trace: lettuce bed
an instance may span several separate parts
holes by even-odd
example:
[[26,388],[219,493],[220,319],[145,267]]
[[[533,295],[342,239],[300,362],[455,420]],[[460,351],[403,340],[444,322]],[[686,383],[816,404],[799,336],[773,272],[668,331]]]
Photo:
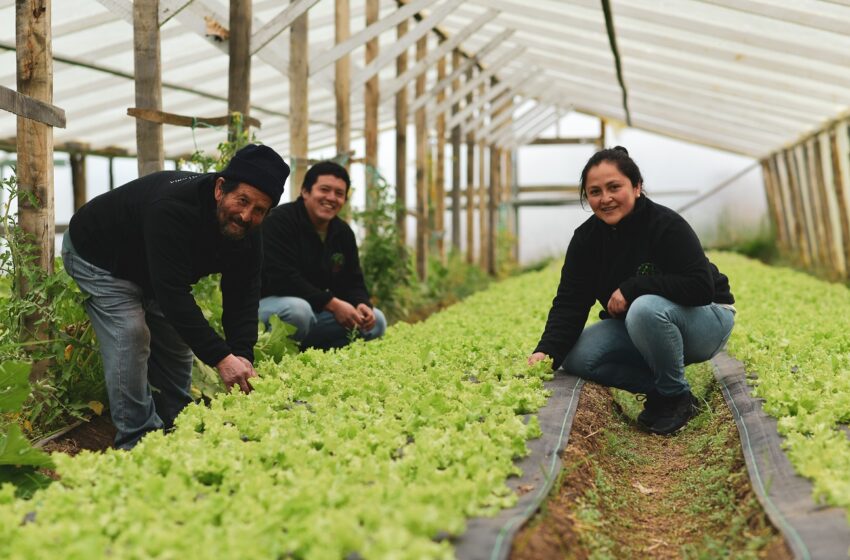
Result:
[[813,481],[816,499],[850,510],[850,440],[845,432],[850,416],[850,291],[844,285],[828,283],[789,269],[772,267],[732,254],[714,254],[711,258],[730,279],[738,311],[735,329],[728,345],[729,352],[745,363],[747,371],[757,377],[753,382],[755,395],[764,399],[764,410],[776,418],[790,459],[796,470]]
[[150,435],[133,451],[54,457],[61,479],[27,501],[15,499],[12,486],[0,488],[0,558],[437,558],[454,556],[447,536],[462,533],[467,517],[495,512],[516,500],[504,481],[516,470],[512,458],[526,454],[526,439],[540,435],[536,419],[524,424],[522,415],[542,407],[547,397],[542,381],[551,374],[547,363],[529,369],[523,362],[539,336],[559,276],[556,267],[503,282],[417,325],[396,325],[382,340],[326,354],[314,351],[257,366],[261,374],[251,395],[231,394],[215,399],[210,408],[192,405],[179,416],[174,433]]

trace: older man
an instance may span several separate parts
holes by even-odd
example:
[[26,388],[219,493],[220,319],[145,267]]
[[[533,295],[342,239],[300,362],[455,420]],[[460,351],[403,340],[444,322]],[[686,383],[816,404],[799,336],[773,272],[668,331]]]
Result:
[[[62,255],[65,268],[86,296],[85,307],[96,333],[101,352],[112,419],[117,429],[115,447],[130,449],[149,431],[171,427],[177,414],[191,401],[190,391],[193,354],[217,369],[227,388],[235,385],[245,392],[251,391],[249,380],[253,375],[253,348],[256,342],[262,247],[258,226],[280,199],[290,168],[272,148],[260,145],[250,145],[239,150],[221,173],[157,172],[138,179],[91,200],[74,214],[63,240]],[[223,303],[222,322],[226,339],[222,339],[210,326],[194,299],[190,287],[204,276],[220,272]]]
[[333,162],[325,161],[314,165],[305,174],[300,197],[296,201],[281,205],[272,212],[263,227],[264,253],[262,280],[262,297],[259,307],[259,319],[267,324],[272,314],[297,328],[293,338],[304,347],[327,349],[345,346],[351,339],[350,333],[359,333],[367,341],[383,336],[386,329],[386,321],[381,311],[372,307],[360,264],[354,232],[338,215],[347,200],[350,187],[350,178],[345,168]]

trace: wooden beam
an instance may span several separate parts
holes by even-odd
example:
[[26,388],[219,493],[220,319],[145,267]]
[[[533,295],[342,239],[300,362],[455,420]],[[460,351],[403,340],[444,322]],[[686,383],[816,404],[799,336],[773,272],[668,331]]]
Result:
[[850,133],[850,125],[846,122],[838,122],[830,131],[831,156],[834,179],[834,187],[839,203],[843,235],[843,249],[845,256],[845,261],[850,269],[850,159],[847,155],[850,151],[850,141],[848,137]]
[[810,195],[812,203],[816,233],[815,241],[819,260],[823,268],[833,275],[834,265],[830,256],[832,241],[827,206],[828,202],[824,194],[824,184],[820,162],[817,152],[817,137],[811,137],[801,144],[803,152],[802,156],[805,158],[805,167],[807,171],[806,181],[810,190]]
[[[309,46],[308,36],[309,22],[308,18],[309,12],[304,12],[294,21],[290,27],[289,91],[290,113],[289,129],[290,164],[292,168],[290,199],[295,200],[299,197],[307,165],[309,142],[309,97],[308,93],[309,77]],[[299,0],[292,0],[293,4]]]
[[64,110],[48,103],[43,102],[21,94],[4,86],[0,86],[0,110],[4,110],[15,114],[26,119],[48,125],[52,127],[65,128],[66,123],[66,119]]
[[[838,278],[846,278],[848,272],[843,248],[845,241],[841,220],[841,208],[835,187],[835,176],[832,168],[831,145],[828,131],[824,130],[817,135],[817,156],[820,169],[822,196],[825,201],[830,228],[830,249],[831,259]],[[774,205],[776,205],[776,195],[774,194]],[[778,212],[775,208],[774,215]],[[766,191],[768,185],[766,181]]]
[[[487,153],[486,145],[482,143],[478,143],[478,150],[479,154],[478,161],[479,171],[477,187],[478,193],[479,248],[479,267],[485,272],[489,270],[489,260],[490,250],[488,242],[489,238],[489,231],[488,227],[489,223],[487,210],[488,206],[487,169],[486,165]],[[478,89],[478,96],[483,96],[487,87],[485,83],[481,83]],[[479,76],[488,72],[485,69]]]
[[[450,128],[469,119],[475,111],[482,110],[486,104],[515,86],[519,83],[528,79],[536,70],[532,68],[524,72],[519,72],[504,82],[492,83],[486,94],[477,98],[474,103],[468,104],[457,114],[452,116],[447,124]],[[442,104],[438,100],[438,106]]]
[[[158,111],[162,109],[162,94],[160,36],[158,21],[158,0],[139,0],[133,3],[135,94],[135,103],[138,108]],[[138,170],[140,177],[164,168],[164,148],[162,124],[136,119],[136,130]]]
[[558,137],[552,137],[548,138],[538,138],[529,143],[529,145],[586,145],[591,144],[598,145],[599,141],[599,137],[576,137],[572,138]]
[[552,107],[546,103],[541,101],[534,106],[515,118],[511,124],[511,126],[501,130],[495,130],[489,134],[484,139],[484,143],[500,143],[517,134],[520,130],[536,120],[545,112]]
[[75,212],[81,208],[87,201],[87,187],[86,164],[86,157],[85,153],[77,152],[72,152],[70,155],[70,162],[72,183],[73,199],[73,207]]
[[[47,274],[54,272],[55,216],[53,164],[53,129],[48,125],[22,117],[17,118],[17,145],[18,225],[33,242],[35,247],[34,264]],[[47,104],[53,103],[53,80],[50,0],[17,0],[16,5],[16,55],[17,91],[21,94]],[[10,328],[20,328],[22,341],[44,339],[47,334],[41,322],[41,314],[37,311],[22,317],[19,325],[9,325]],[[34,286],[30,286],[28,278],[21,276],[17,296],[26,297]],[[30,378],[37,379],[44,375],[46,364],[35,364]]]
[[[407,181],[407,137],[408,115],[408,89],[405,83],[405,87],[399,88],[395,95],[395,120],[396,150],[395,164],[397,209],[396,222],[401,243],[405,246],[407,237],[406,233]],[[408,62],[408,54],[405,52],[399,55],[396,64],[396,71],[398,76],[404,75],[406,71]],[[408,31],[408,21],[404,20],[397,26],[397,36],[400,40]]]
[[[470,81],[466,82],[459,92],[453,92],[449,98],[435,108],[437,113],[446,111],[461,98],[480,84],[485,82],[489,78],[494,76],[497,70],[503,70],[526,49],[523,47],[519,47],[504,54],[496,61]],[[424,93],[416,98],[411,105],[411,110],[415,110],[427,104],[442,88],[436,86],[426,94]]]
[[526,143],[530,140],[534,138],[550,126],[557,122],[562,116],[559,111],[555,110],[552,113],[545,117],[529,130],[520,136],[516,137],[513,141],[509,141],[502,145],[506,147],[515,148]]
[[445,0],[436,10],[425,18],[418,24],[402,39],[392,44],[374,60],[370,61],[353,79],[354,86],[357,87],[373,77],[385,66],[394,60],[402,52],[412,45],[415,41],[429,33],[435,26],[452,12],[464,0]]
[[[251,75],[251,56],[252,0],[230,0],[229,22],[230,26],[229,43],[228,102],[228,110],[230,114],[237,112],[244,116],[250,115]],[[246,123],[230,122],[228,130],[228,137],[232,142],[237,138],[239,133],[246,131],[250,128]]]
[[[346,55],[339,58],[335,63],[336,128],[336,142],[337,154],[344,154],[350,152],[351,134],[351,68],[350,55]],[[335,0],[335,42],[339,44],[347,40],[350,35],[350,0]],[[349,162],[345,162],[346,168]]]
[[437,0],[416,0],[380,20],[376,19],[364,29],[350,37],[347,41],[336,45],[331,49],[316,57],[313,61],[311,74],[315,74],[341,57],[368,42],[375,39],[383,32],[410,18],[416,13],[434,4]]
[[[446,134],[446,116],[444,112],[437,116],[436,129],[436,169],[434,174],[435,190],[435,214],[434,225],[437,235],[436,243],[438,254],[441,260],[445,265],[446,259],[445,236],[445,156]],[[446,77],[446,59],[444,55],[437,63],[437,79],[440,80]],[[445,98],[445,91],[438,93],[438,102]]]
[[[489,54],[498,47],[503,45],[506,40],[515,32],[511,29],[507,29],[491,39],[490,41],[477,51],[474,57],[466,59],[463,64],[443,80],[439,81],[430,89],[430,93],[427,99],[421,100],[415,100],[421,103],[426,103],[432,99],[438,91],[446,88],[462,75],[479,65],[483,58]],[[416,109],[411,105],[411,110]],[[465,80],[468,83],[470,79]]]
[[[194,117],[182,115],[151,109],[127,108],[127,115],[142,120],[155,123],[194,128],[198,126],[207,126],[211,127],[228,126],[231,121],[231,116],[213,117]],[[261,122],[257,119],[249,116],[244,118],[244,122],[249,126],[257,128],[261,128]]]
[[[499,12],[494,10],[488,10],[459,32],[451,36],[451,38],[441,43],[438,48],[430,52],[425,60],[421,61],[385,85],[383,89],[386,93],[387,99],[411,82],[421,73],[426,71],[436,62],[450,51],[455,52],[460,56],[460,52],[456,47],[497,16]],[[457,67],[453,67],[453,75],[457,74],[455,80],[463,73],[457,71]]]
[[[461,219],[460,210],[461,188],[461,131],[460,126],[454,126],[451,131],[452,159],[452,189],[451,193],[452,201],[452,246],[455,251],[459,253],[461,249]],[[461,53],[456,49],[452,49],[452,68],[454,72],[461,64]],[[460,89],[460,80],[458,76],[453,82],[452,86],[453,92]],[[452,114],[456,114],[459,109],[459,103],[455,103],[452,107]]]
[[[466,242],[467,240],[466,255],[468,264],[473,264],[475,260],[474,210],[475,192],[475,139],[473,133],[469,130],[466,137],[466,151],[467,153],[466,162]],[[473,80],[473,66],[469,64],[466,70],[466,82]],[[473,103],[474,95],[471,91],[467,94],[466,103],[468,104]]]
[[[378,142],[380,86],[378,77],[374,76],[365,83],[364,100],[365,121],[364,126],[365,156],[365,172],[366,206],[368,210],[374,207],[374,198],[376,194],[376,174],[378,162]],[[380,0],[366,0],[366,22],[367,28],[379,21]],[[366,43],[365,56],[365,62],[367,66],[379,56],[379,41],[377,36]]]
[[[252,55],[257,53],[276,37],[285,31],[297,18],[303,14],[319,1],[317,0],[297,0],[288,6],[261,28],[252,35],[250,43],[251,46],[250,51]],[[346,15],[348,12],[346,5]],[[339,3],[336,8],[339,9]]]
[[[416,210],[417,220],[416,253],[416,269],[420,280],[424,282],[427,278],[428,247],[429,243],[428,218],[428,181],[427,154],[428,146],[426,112],[424,105],[418,109],[415,114],[416,146],[416,178],[417,200]],[[428,42],[428,36],[426,35],[418,40],[416,46],[416,60],[423,60],[427,54]],[[426,79],[424,74],[420,74],[416,80],[416,96],[424,95],[426,86]]]

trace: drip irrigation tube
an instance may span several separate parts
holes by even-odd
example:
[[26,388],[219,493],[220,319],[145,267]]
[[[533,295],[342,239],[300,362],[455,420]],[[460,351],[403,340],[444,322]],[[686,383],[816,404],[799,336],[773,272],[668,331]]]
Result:
[[712,359],[715,375],[738,428],[745,460],[753,489],[772,523],[783,535],[795,558],[802,560],[832,559],[847,558],[850,550],[850,528],[844,509],[816,504],[813,500],[812,483],[796,474],[782,448],[776,420],[764,413],[760,401],[752,396],[743,364],[723,352]]
[[553,380],[546,382],[546,388],[552,392],[547,404],[537,412],[542,437],[527,442],[531,453],[517,462],[523,473],[521,477],[508,479],[508,486],[517,493],[521,487],[530,490],[521,495],[514,506],[503,510],[495,517],[481,517],[470,519],[467,523],[467,531],[454,542],[456,557],[462,560],[502,560],[508,558],[514,536],[521,526],[535,513],[549,493],[561,470],[561,455],[568,441],[583,382],[577,377],[557,371]]

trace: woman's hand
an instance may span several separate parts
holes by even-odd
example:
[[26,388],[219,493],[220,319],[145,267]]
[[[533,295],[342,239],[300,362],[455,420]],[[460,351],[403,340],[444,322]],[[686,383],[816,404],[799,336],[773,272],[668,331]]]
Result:
[[611,295],[606,307],[609,314],[615,317],[625,314],[628,307],[628,303],[619,288]]
[[542,352],[535,352],[526,360],[529,366],[533,365],[536,363],[549,358],[549,356]]

